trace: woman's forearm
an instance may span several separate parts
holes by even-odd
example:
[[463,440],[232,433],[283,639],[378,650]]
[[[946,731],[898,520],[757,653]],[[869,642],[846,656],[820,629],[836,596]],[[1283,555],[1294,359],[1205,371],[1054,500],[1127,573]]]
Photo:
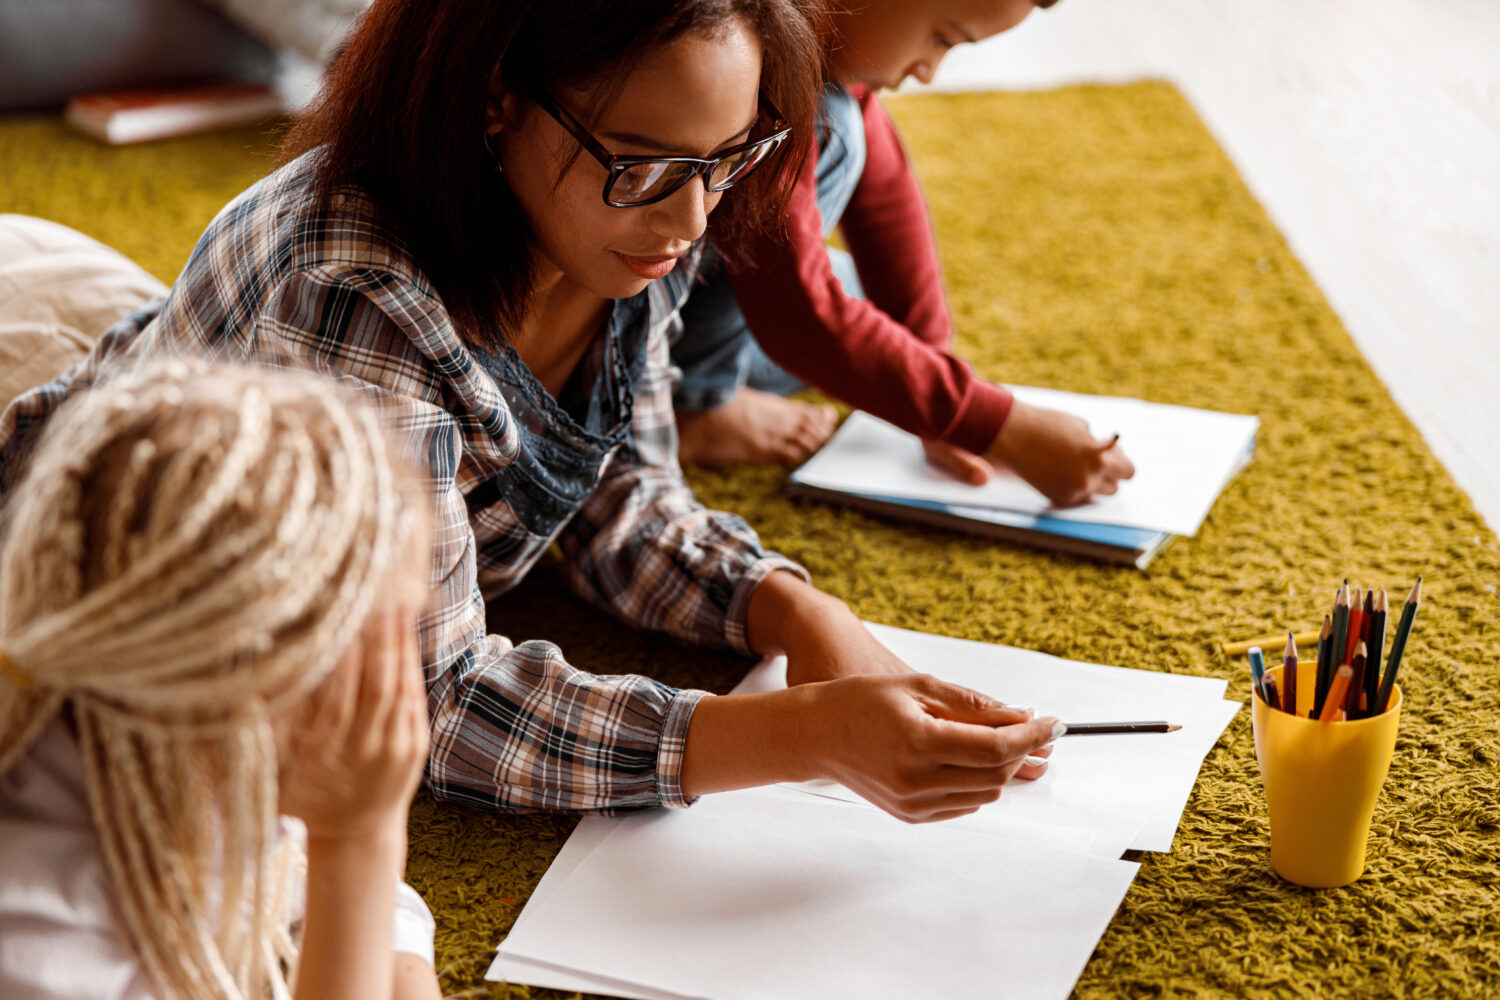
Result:
[[809,753],[808,719],[814,714],[809,705],[816,695],[810,688],[801,688],[758,694],[734,695],[702,698],[695,708],[687,736],[680,779],[683,794],[689,797],[786,781],[808,780],[817,774]]

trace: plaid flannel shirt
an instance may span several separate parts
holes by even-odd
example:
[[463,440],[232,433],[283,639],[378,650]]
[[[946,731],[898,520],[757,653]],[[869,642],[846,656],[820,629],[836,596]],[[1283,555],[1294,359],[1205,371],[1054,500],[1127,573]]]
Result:
[[[364,192],[348,188],[326,203],[312,198],[306,158],[286,166],[237,197],[211,223],[168,297],[108,329],[87,359],[54,381],[22,395],[0,417],[0,490],[10,490],[45,419],[70,395],[154,357],[188,354],[323,371],[373,396],[399,431],[416,466],[427,471],[437,511],[433,579],[439,597],[419,625],[428,688],[432,743],[427,779],[436,796],[475,806],[612,812],[659,805],[686,806],[679,781],[686,732],[701,691],[676,690],[640,675],[597,676],[574,668],[550,642],[513,643],[486,630],[484,602],[516,584],[554,542],[563,554],[562,575],[577,594],[637,627],[664,631],[691,643],[747,652],[746,609],[755,585],[778,568],[807,577],[798,565],[763,549],[743,519],[699,506],[677,467],[667,335],[692,279],[675,271],[633,299],[615,302],[607,328],[581,364],[584,385],[602,380],[613,386],[616,434],[596,434],[561,419],[566,432],[601,450],[594,467],[548,469],[553,442],[529,450],[538,415],[513,412],[525,393],[496,375],[499,362],[463,342],[430,283]],[[547,417],[562,413],[508,351]]]

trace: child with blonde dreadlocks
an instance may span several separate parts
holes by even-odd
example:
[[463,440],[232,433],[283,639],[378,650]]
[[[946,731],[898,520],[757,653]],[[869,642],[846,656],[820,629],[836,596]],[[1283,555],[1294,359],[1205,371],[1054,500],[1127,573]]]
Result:
[[435,998],[431,917],[415,893],[401,884],[408,805],[427,754],[427,720],[415,622],[425,598],[430,521],[374,414],[329,381],[311,376],[172,363],[76,397],[48,429],[19,488],[9,497],[0,552],[0,993],[8,1000],[95,998],[203,1000]]

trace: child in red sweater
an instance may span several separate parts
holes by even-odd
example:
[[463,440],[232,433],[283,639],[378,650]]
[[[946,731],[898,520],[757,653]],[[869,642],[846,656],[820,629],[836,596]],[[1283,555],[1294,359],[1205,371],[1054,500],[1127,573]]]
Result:
[[[682,314],[684,330],[672,357],[685,374],[675,394],[683,462],[794,461],[816,450],[835,428],[833,409],[780,398],[805,383],[923,437],[930,460],[970,483],[986,482],[992,463],[1009,466],[1054,502],[1066,505],[1113,492],[1135,469],[1118,444],[1094,438],[1080,418],[1015,401],[1004,388],[982,379],[950,351],[953,328],[926,206],[897,132],[874,94],[912,77],[928,83],[949,48],[1006,31],[1051,0],[839,0],[833,12],[830,77],[819,107],[818,142],[791,202],[786,235],[761,237],[705,267],[707,282],[695,289]],[[827,249],[824,239],[838,225],[851,253]]]

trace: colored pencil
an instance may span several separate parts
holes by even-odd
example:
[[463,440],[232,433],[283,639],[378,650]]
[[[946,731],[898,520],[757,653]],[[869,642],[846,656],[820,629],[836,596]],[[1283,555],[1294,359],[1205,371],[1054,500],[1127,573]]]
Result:
[[1420,601],[1422,578],[1420,574],[1405,603],[1392,643],[1390,652],[1375,703],[1372,709],[1372,715],[1383,714],[1387,709],[1390,695]]
[[1367,648],[1363,642],[1359,642],[1351,661],[1352,677],[1343,704],[1343,708],[1348,718],[1359,718],[1359,705],[1363,689],[1363,680],[1367,667]]
[[1336,713],[1342,708],[1342,703],[1352,676],[1352,668],[1347,665],[1341,665],[1338,669],[1323,706],[1317,717],[1321,721],[1334,721]]
[[1285,710],[1292,714],[1297,714],[1297,650],[1294,635],[1289,631],[1283,662],[1284,668],[1283,675],[1284,685],[1283,698],[1285,705]]
[[1381,589],[1372,603],[1373,609],[1370,618],[1367,665],[1364,681],[1365,706],[1364,711],[1366,716],[1375,714],[1381,671],[1381,656],[1383,651],[1388,613],[1388,598],[1385,590]]
[[1341,662],[1352,664],[1354,649],[1360,638],[1363,616],[1363,596],[1360,588],[1356,587],[1351,589],[1349,619],[1346,639]]
[[1264,673],[1264,660],[1263,653],[1260,647],[1251,647],[1247,654],[1252,675],[1252,688],[1265,700],[1263,684]]
[[1347,632],[1348,616],[1348,587],[1347,583],[1340,589],[1336,598],[1332,620],[1333,629],[1329,647],[1329,661],[1319,664],[1319,673],[1320,683],[1317,700],[1314,707],[1314,715],[1321,718],[1329,689],[1333,681],[1337,668],[1343,664],[1342,655]]
[[1067,723],[1067,730],[1063,736],[1140,734],[1173,732],[1182,728],[1180,724],[1171,723],[1163,721],[1137,721],[1127,722]]
[[[1245,655],[1252,646],[1270,647],[1281,638],[1280,633],[1229,642],[1221,643],[1221,650],[1224,655],[1232,658]],[[1295,645],[1304,647],[1312,646],[1318,641],[1319,633],[1316,629],[1299,631],[1294,633]]]
[[1263,678],[1262,688],[1265,702],[1270,708],[1278,710],[1282,708],[1275,674],[1266,673]]
[[[1331,658],[1330,650],[1332,631],[1331,615],[1325,614],[1319,641],[1315,666],[1313,694],[1311,705],[1316,706],[1318,698],[1324,686],[1323,674]],[[1316,708],[1311,706],[1309,714],[1315,716]]]

